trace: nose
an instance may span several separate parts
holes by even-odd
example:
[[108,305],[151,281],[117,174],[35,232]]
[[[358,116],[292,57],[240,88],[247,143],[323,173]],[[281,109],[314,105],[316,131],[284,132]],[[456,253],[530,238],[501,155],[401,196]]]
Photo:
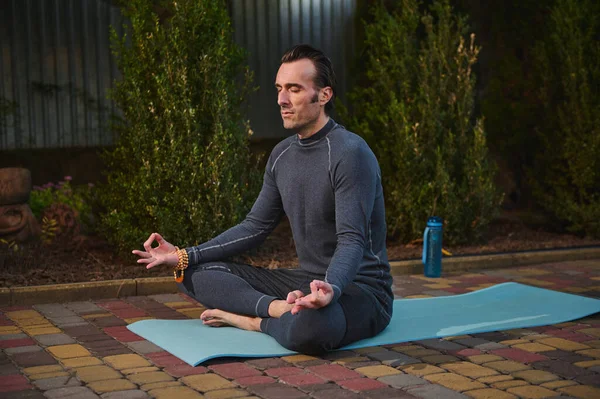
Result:
[[279,106],[282,107],[290,104],[289,101],[289,96],[286,90],[281,90],[278,94],[278,101],[277,101]]

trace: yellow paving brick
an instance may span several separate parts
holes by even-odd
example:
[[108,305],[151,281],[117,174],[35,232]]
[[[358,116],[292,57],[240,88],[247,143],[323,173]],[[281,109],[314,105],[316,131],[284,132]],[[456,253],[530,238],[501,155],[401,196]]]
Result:
[[546,388],[555,390],[559,388],[575,385],[578,385],[577,382],[570,380],[556,380],[558,381],[553,381],[541,384],[539,385]]
[[115,379],[111,380],[96,381],[89,383],[88,387],[97,393],[100,394],[108,392],[121,391],[136,389],[137,387],[136,385],[125,379]]
[[530,343],[531,342],[525,339],[513,339],[511,340],[507,340],[499,342],[500,344],[510,346],[520,344]]
[[429,298],[433,297],[430,295],[418,294],[416,295],[409,295],[404,297],[404,298],[409,299]]
[[18,334],[22,332],[22,330],[16,326],[0,326],[0,335],[7,335],[14,334]]
[[180,399],[193,399],[202,398],[203,396],[199,393],[187,387],[181,386],[172,386],[174,387],[169,387],[154,389],[148,392],[153,398],[158,399],[171,399],[175,398]]
[[550,271],[542,269],[532,268],[520,268],[522,269],[511,270],[511,274],[514,274],[526,276],[533,276],[546,275],[551,273]]
[[450,363],[442,364],[441,367],[448,370],[461,375],[472,378],[476,378],[488,376],[497,375],[499,371],[468,362],[456,362],[454,363]]
[[389,366],[381,365],[377,365],[375,366],[370,366],[362,367],[354,369],[354,371],[358,372],[370,378],[374,378],[374,379],[378,378],[402,373],[398,370]]
[[420,359],[422,361],[433,364],[449,363],[458,361],[459,359],[453,356],[449,355],[433,355],[429,356],[425,356]]
[[172,387],[183,386],[180,382],[176,381],[164,381],[162,382],[158,382],[145,384],[140,386],[140,389],[144,391],[149,391],[154,390],[160,388]]
[[446,284],[441,283],[437,284],[424,284],[424,288],[425,287],[432,289],[440,289],[451,288],[451,286],[450,284]]
[[200,375],[193,375],[184,377],[180,379],[180,381],[194,389],[203,392],[219,389],[230,388],[234,388],[235,384],[222,377],[215,374],[202,374]]
[[577,398],[584,399],[596,399],[600,398],[600,388],[595,387],[586,385],[578,385],[576,386],[571,386],[558,389],[558,391]]
[[117,370],[127,369],[141,367],[149,367],[153,365],[150,362],[141,356],[136,354],[122,354],[120,355],[116,355],[104,357],[103,360],[106,364]]
[[152,366],[148,367],[140,367],[120,370],[121,373],[125,375],[135,374],[148,372],[155,371],[159,371],[159,368]]
[[477,355],[469,356],[467,357],[470,362],[478,364],[482,364],[494,361],[500,361],[505,359],[501,357],[496,355],[486,354],[480,354],[482,355]]
[[551,282],[536,279],[526,278],[520,278],[515,281],[525,284],[544,287],[554,286],[555,284]]
[[443,340],[447,340],[450,341],[454,340],[461,339],[471,338],[471,336],[467,335],[457,335],[459,336],[454,336],[444,337]]
[[424,349],[423,347],[416,345],[408,345],[406,346],[399,346],[393,347],[393,351],[394,350],[401,353],[405,353],[405,351],[410,351],[416,349]]
[[195,308],[186,308],[178,309],[177,312],[181,313],[193,319],[199,319],[201,315],[206,309],[204,308],[199,308],[193,307]]
[[139,317],[123,319],[127,324],[131,324],[139,321],[146,320],[154,319],[154,318],[149,316],[145,316],[143,317]]
[[573,326],[577,324],[578,323],[572,322],[564,322],[562,323],[554,324],[555,327],[562,328]]
[[536,342],[546,345],[559,349],[567,351],[574,351],[586,349],[590,348],[589,346],[576,342],[561,338],[555,338],[547,338],[539,340]]
[[583,329],[577,330],[578,332],[589,335],[595,337],[600,338],[600,328],[587,328]]
[[539,386],[523,386],[521,387],[516,387],[507,389],[508,392],[516,395],[524,399],[539,399],[555,397],[557,396],[556,392]]
[[512,347],[517,349],[521,349],[526,351],[535,353],[556,350],[556,348],[551,346],[545,345],[538,342],[539,343],[530,343],[514,345]]
[[386,350],[386,348],[376,346],[372,346],[372,347],[359,348],[352,350],[355,352],[360,354],[364,354],[381,352],[385,352]]
[[530,369],[530,367],[524,364],[513,361],[507,360],[502,361],[498,361],[485,363],[485,367],[488,367],[503,373],[510,373],[523,370]]
[[591,357],[600,358],[600,349],[588,349],[586,350],[580,350],[576,352],[577,354]]
[[111,368],[107,366],[99,365],[101,366],[96,366],[84,367],[76,369],[76,374],[79,379],[84,382],[87,383],[98,381],[107,380],[118,379],[122,377],[120,373]]
[[521,328],[516,329],[504,330],[503,332],[511,335],[522,336],[527,336],[535,333],[533,331]]
[[174,302],[168,302],[163,304],[174,309],[175,309],[187,307],[194,307],[193,304],[187,301],[176,301]]
[[98,314],[92,314],[80,316],[83,317],[85,319],[98,318],[102,318],[106,317],[115,316],[111,313],[102,313]]
[[27,377],[31,380],[37,380],[50,378],[70,375],[69,372],[63,371],[57,371],[53,372],[36,374],[33,374]]
[[429,364],[421,363],[416,363],[418,364],[413,364],[402,366],[401,365],[400,369],[409,374],[421,376],[438,373],[444,373],[445,370],[435,366]]
[[490,384],[492,387],[505,390],[510,388],[524,386],[529,386],[529,385],[526,381],[520,380],[512,380],[508,381],[504,381]]
[[497,389],[489,388],[483,389],[478,389],[470,391],[464,392],[464,394],[471,397],[475,399],[519,399],[514,395]]
[[573,293],[581,293],[586,292],[590,289],[589,288],[577,287],[567,287],[560,289],[562,290]]
[[54,327],[54,325],[47,320],[43,318],[32,318],[30,319],[26,319],[17,321],[18,325],[21,327]]
[[546,338],[550,338],[552,336],[545,334],[531,334],[524,337],[525,338],[530,341],[535,341]]
[[584,361],[573,363],[574,365],[579,367],[586,368],[598,366],[600,366],[600,360],[590,360],[588,361]]
[[451,373],[440,373],[438,374],[433,374],[424,376],[424,378],[431,382],[444,386],[455,391],[461,392],[476,389],[481,389],[486,387],[485,385],[479,382],[474,381],[471,379],[457,374]]
[[230,399],[244,397],[248,396],[248,392],[238,389],[226,389],[222,390],[217,390],[208,392],[203,396],[207,399]]
[[140,385],[159,382],[171,381],[175,380],[171,376],[164,372],[160,371],[154,371],[148,372],[128,375],[127,378],[134,383]]
[[54,372],[64,371],[64,369],[59,365],[46,365],[44,366],[40,366],[30,367],[22,369],[22,372],[28,375],[47,373]]
[[53,356],[59,359],[65,359],[82,357],[91,355],[89,351],[81,345],[77,344],[71,344],[67,345],[61,345],[53,346],[46,348]]
[[290,363],[296,363],[313,360],[318,360],[318,358],[312,356],[304,355],[290,355],[292,356],[287,356],[280,358],[283,360]]
[[517,372],[511,374],[516,378],[522,379],[530,383],[535,385],[539,385],[546,382],[554,381],[560,379],[558,376],[549,372],[540,370],[526,370]]
[[43,317],[39,312],[32,310],[20,310],[22,311],[18,311],[6,312],[5,315],[11,319],[17,321],[15,320],[20,320],[32,318],[43,318]]
[[484,377],[478,378],[477,381],[487,384],[490,384],[498,382],[513,380],[514,379],[511,375],[507,375],[497,374],[499,375]]
[[593,348],[600,348],[600,340],[595,340],[591,341],[586,341],[585,344]]
[[85,357],[81,357],[66,359],[61,359],[60,361],[63,366],[67,368],[75,368],[91,366],[99,365],[103,364],[101,360],[95,357],[87,356]]
[[59,328],[53,327],[25,327],[24,326],[23,331],[32,336],[50,334],[55,334],[62,333],[62,332]]

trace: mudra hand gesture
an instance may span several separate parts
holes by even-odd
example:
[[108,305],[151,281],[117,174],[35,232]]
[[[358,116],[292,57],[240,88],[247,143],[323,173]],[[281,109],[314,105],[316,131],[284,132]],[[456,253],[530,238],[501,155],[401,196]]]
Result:
[[[177,248],[173,245],[165,240],[159,233],[152,233],[149,237],[143,244],[145,251],[133,250],[132,253],[141,257],[136,262],[140,264],[146,264],[147,269],[160,265],[175,266],[179,260],[177,253]],[[151,247],[155,239],[158,244],[158,247]]]

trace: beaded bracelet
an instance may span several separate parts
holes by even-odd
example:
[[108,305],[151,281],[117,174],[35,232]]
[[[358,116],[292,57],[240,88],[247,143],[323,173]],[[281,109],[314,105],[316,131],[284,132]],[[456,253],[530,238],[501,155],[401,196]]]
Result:
[[181,283],[184,278],[184,271],[188,266],[188,255],[186,249],[180,249],[176,246],[176,251],[178,258],[178,262],[174,270],[174,278],[177,283]]

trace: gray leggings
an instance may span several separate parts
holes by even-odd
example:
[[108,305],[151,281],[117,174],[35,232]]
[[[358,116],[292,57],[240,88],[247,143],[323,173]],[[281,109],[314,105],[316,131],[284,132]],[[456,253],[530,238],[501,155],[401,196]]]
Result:
[[320,309],[305,309],[293,316],[289,311],[278,318],[271,318],[268,314],[269,303],[276,299],[285,299],[290,291],[299,290],[306,294],[310,293],[309,283],[315,279],[323,280],[324,276],[307,272],[300,269],[267,269],[241,264],[225,262],[209,262],[209,263],[191,266],[186,271],[183,283],[177,285],[181,291],[194,298],[207,307],[245,315],[261,317],[261,331],[275,338],[283,347],[297,352],[309,354],[320,354],[340,347],[363,338],[374,336],[386,327],[390,318],[378,309],[376,297],[367,290],[352,283],[346,288],[337,302]]

